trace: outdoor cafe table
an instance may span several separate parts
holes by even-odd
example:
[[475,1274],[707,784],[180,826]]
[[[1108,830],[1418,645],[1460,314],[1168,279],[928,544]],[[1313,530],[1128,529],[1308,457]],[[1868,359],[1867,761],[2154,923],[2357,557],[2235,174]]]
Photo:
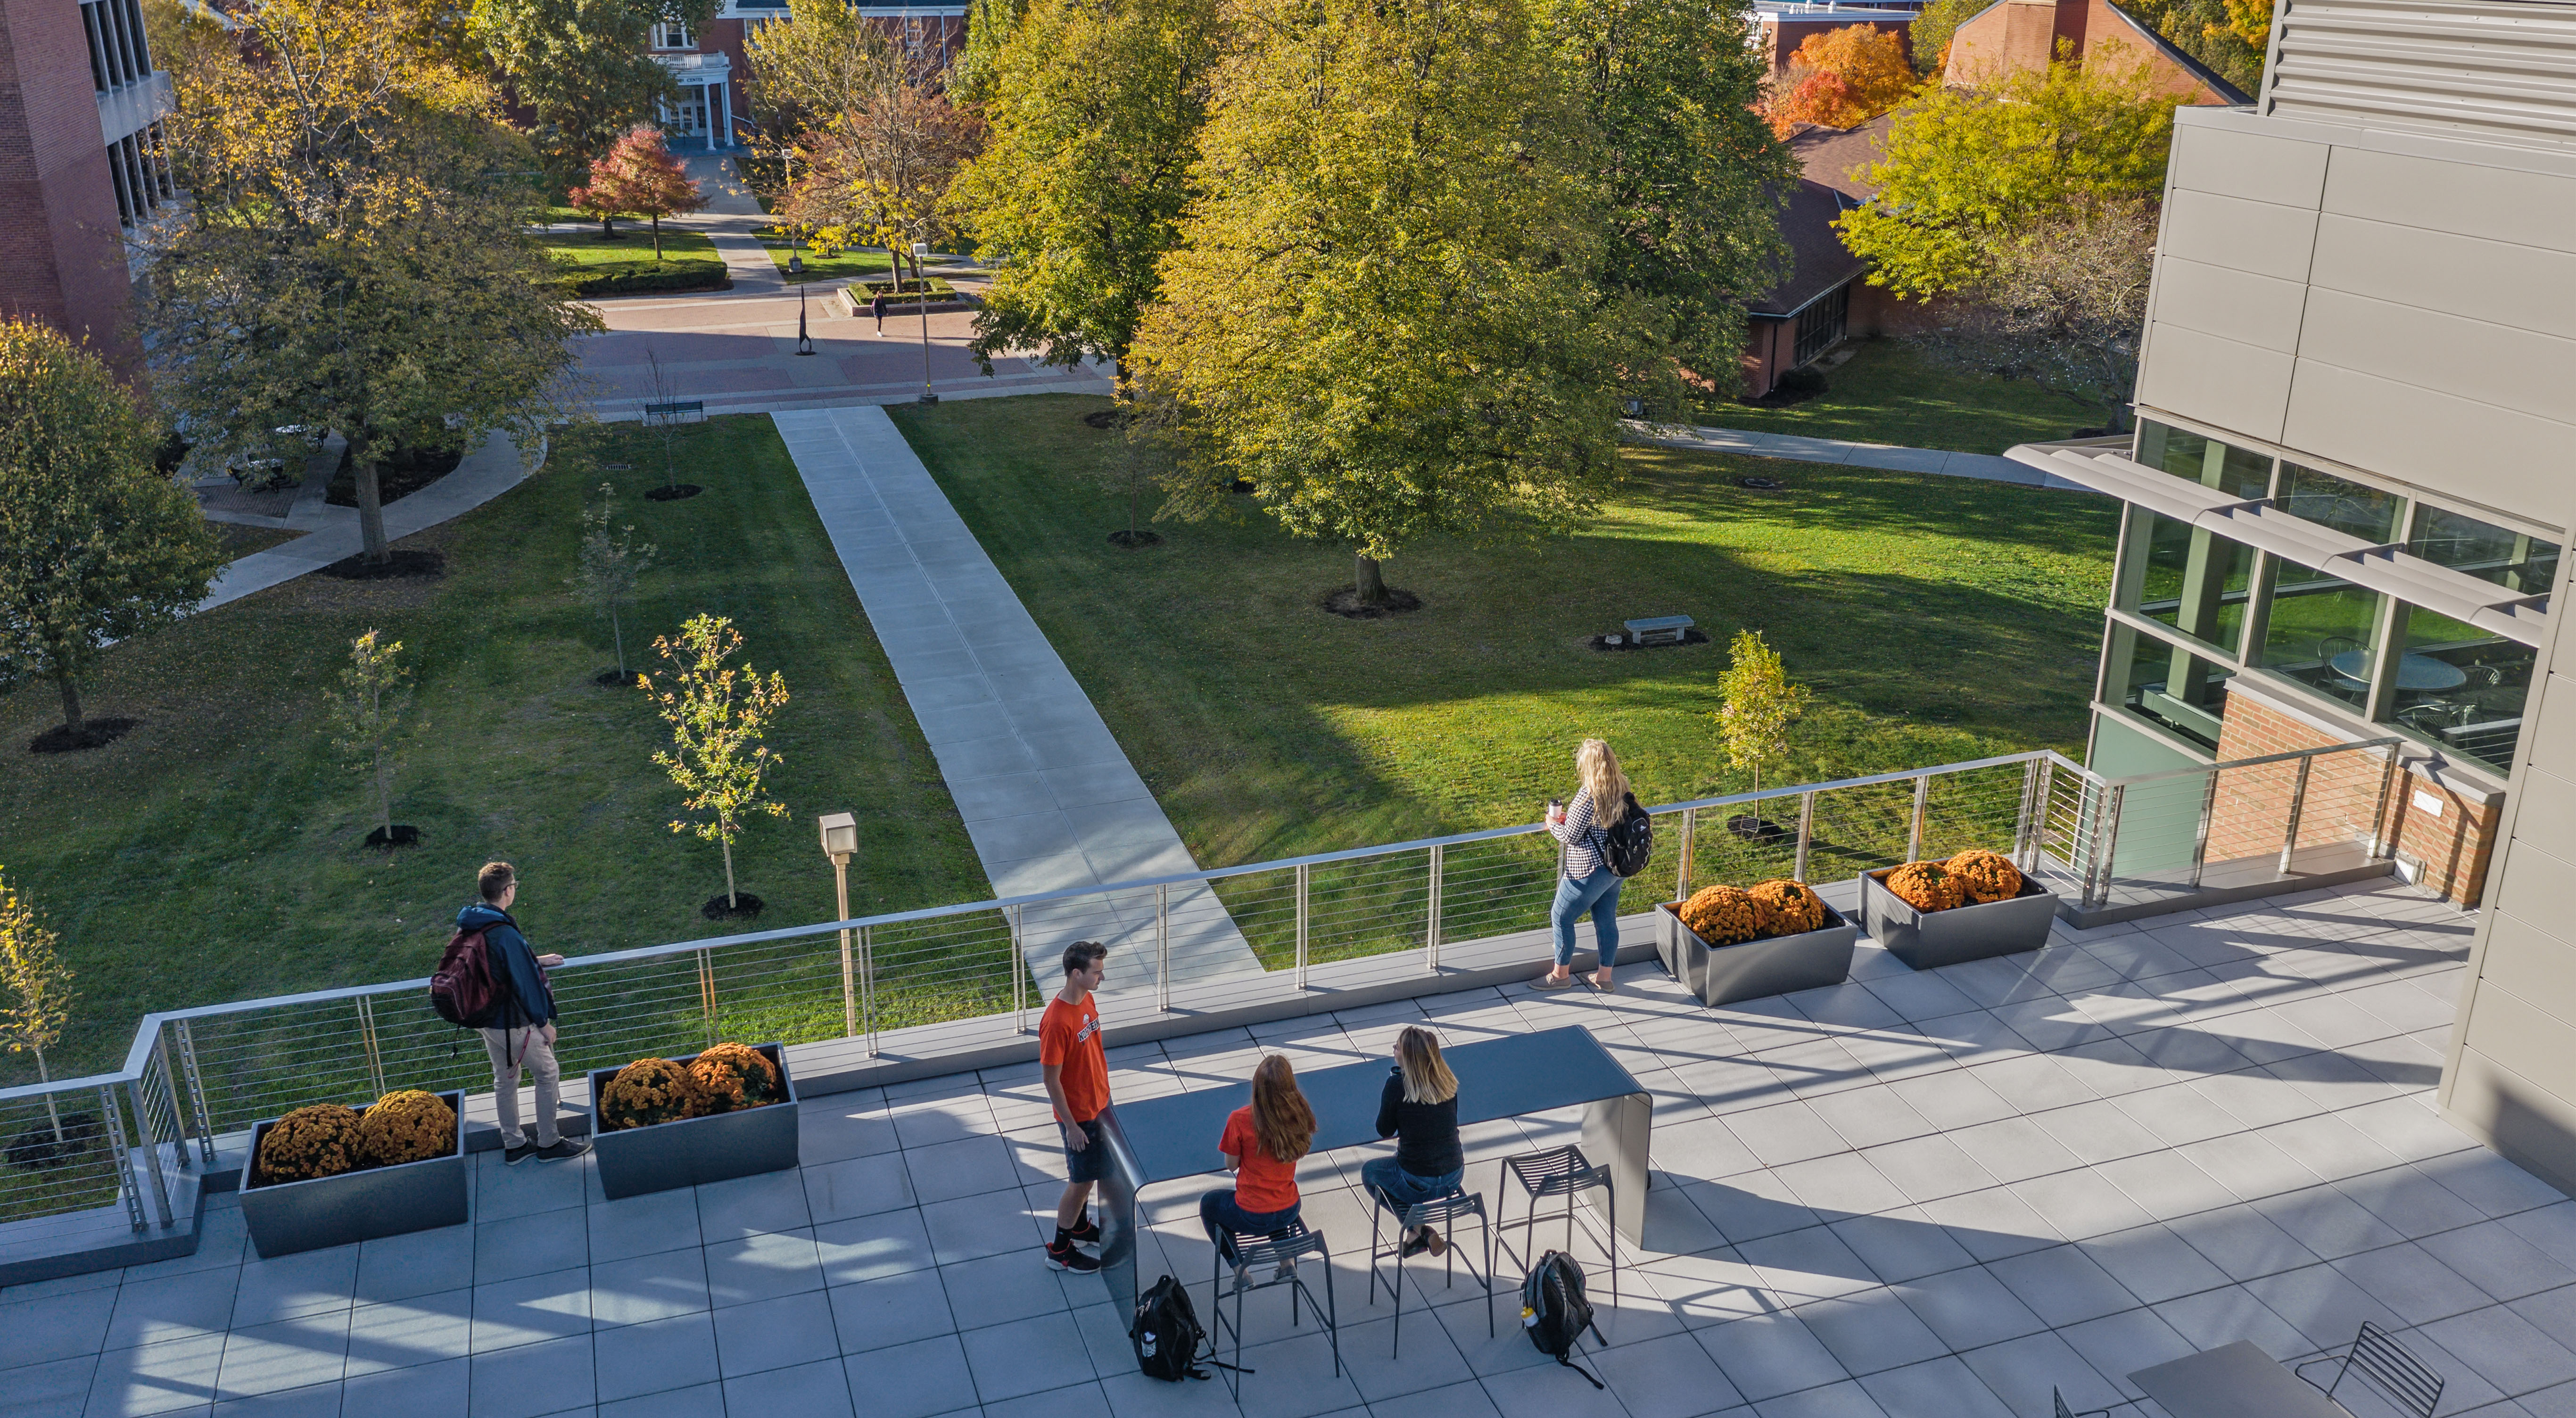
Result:
[[[1610,1168],[1620,1234],[1632,1245],[1641,1241],[1645,1209],[1652,1097],[1583,1027],[1568,1026],[1459,1044],[1443,1051],[1460,1084],[1458,1122],[1468,1125],[1583,1105],[1582,1147],[1590,1161]],[[1155,1184],[1197,1177],[1221,1169],[1218,1143],[1228,1114],[1249,1102],[1249,1079],[1242,1083],[1114,1104],[1103,1115],[1103,1144],[1111,1149],[1108,1175],[1101,1184],[1102,1272],[1122,1316],[1132,1313],[1136,1292],[1135,1255],[1138,1192]],[[1375,1125],[1381,1092],[1392,1062],[1388,1058],[1303,1072],[1298,1081],[1318,1120],[1311,1151],[1318,1153],[1379,1140]]]
[[2240,1341],[2133,1372],[2127,1377],[2175,1418],[2344,1418],[2343,1410],[2318,1389],[2298,1377],[2250,1341]]

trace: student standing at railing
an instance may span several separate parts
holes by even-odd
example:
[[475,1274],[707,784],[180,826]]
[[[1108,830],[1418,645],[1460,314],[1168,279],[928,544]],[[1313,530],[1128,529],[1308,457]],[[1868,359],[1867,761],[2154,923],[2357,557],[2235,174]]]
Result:
[[1068,1184],[1060,1200],[1055,1235],[1045,1250],[1048,1263],[1059,1270],[1096,1272],[1102,1263],[1079,1248],[1101,1241],[1100,1228],[1084,1214],[1093,1185],[1107,1176],[1108,1154],[1099,1117],[1111,1101],[1097,1005],[1093,997],[1105,973],[1105,945],[1080,940],[1067,948],[1062,958],[1064,985],[1043,1011],[1040,1030],[1042,1079],[1053,1106],[1066,1149]]
[[[498,1026],[480,1029],[493,1069],[497,1120],[506,1163],[515,1164],[532,1155],[549,1162],[580,1156],[588,1145],[561,1137],[558,1130],[559,1070],[555,1054],[557,1009],[541,967],[562,965],[562,955],[536,955],[509,913],[519,883],[509,862],[486,863],[477,874],[478,900],[461,909],[455,921],[458,932],[480,932],[508,996],[499,1003]],[[535,1096],[534,1140],[521,1128],[517,1091],[523,1076],[533,1080]]]
[[1608,833],[1631,807],[1630,786],[1609,746],[1600,739],[1586,739],[1575,754],[1580,784],[1567,803],[1550,805],[1546,823],[1563,850],[1562,869],[1552,913],[1555,954],[1552,968],[1532,983],[1540,991],[1564,990],[1575,984],[1571,970],[1578,921],[1588,912],[1594,923],[1599,962],[1590,982],[1603,991],[1611,990],[1618,938],[1617,911],[1622,880],[1609,861]]

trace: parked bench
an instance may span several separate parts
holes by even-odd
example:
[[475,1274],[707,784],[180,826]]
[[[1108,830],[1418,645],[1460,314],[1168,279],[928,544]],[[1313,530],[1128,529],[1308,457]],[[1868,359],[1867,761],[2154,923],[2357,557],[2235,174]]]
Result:
[[646,403],[642,406],[644,419],[648,423],[658,419],[668,422],[705,421],[703,400],[689,400],[658,403]]
[[1655,637],[1665,637],[1672,643],[1683,643],[1695,623],[1692,617],[1684,615],[1626,620],[1623,624],[1635,644],[1655,643]]

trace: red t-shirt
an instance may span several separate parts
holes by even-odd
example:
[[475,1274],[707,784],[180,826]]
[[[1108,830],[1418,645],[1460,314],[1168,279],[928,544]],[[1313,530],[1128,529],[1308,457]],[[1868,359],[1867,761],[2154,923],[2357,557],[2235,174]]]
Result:
[[1110,1101],[1105,1054],[1100,1038],[1100,1022],[1095,998],[1087,994],[1078,1007],[1055,998],[1047,1005],[1040,1024],[1041,1064],[1061,1068],[1060,1082],[1066,1104],[1072,1111],[1071,1121],[1087,1122],[1097,1117]]
[[1239,1108],[1229,1115],[1220,1143],[1220,1150],[1239,1159],[1236,1194],[1237,1205],[1255,1214],[1280,1211],[1299,1203],[1294,1164],[1276,1160],[1261,1147],[1249,1106]]

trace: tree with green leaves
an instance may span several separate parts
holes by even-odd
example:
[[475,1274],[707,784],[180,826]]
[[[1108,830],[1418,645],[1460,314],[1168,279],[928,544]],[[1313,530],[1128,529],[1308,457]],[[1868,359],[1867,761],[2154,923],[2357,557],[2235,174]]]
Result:
[[1908,37],[1916,69],[1936,79],[1943,75],[1949,46],[1959,25],[1993,5],[1994,0],[1929,0],[1908,25]]
[[[43,925],[32,906],[0,877],[0,1043],[10,1052],[32,1053],[40,1082],[49,1079],[44,1051],[57,1045],[67,1025],[75,996],[69,987],[74,974],[56,955],[57,936]],[[66,1142],[62,1120],[51,1093],[45,1101],[58,1149]]]
[[380,822],[381,840],[370,845],[395,846],[394,825],[390,809],[397,737],[402,730],[412,690],[410,670],[400,663],[403,642],[385,640],[379,630],[371,629],[352,640],[349,662],[342,672],[339,689],[325,694],[335,732],[334,747],[372,780]]
[[558,191],[572,184],[632,126],[657,120],[660,105],[679,100],[679,86],[670,69],[651,57],[651,29],[658,22],[679,22],[694,32],[715,16],[720,0],[472,0],[469,28],[518,101],[535,117],[529,135]]
[[1782,660],[1758,631],[1739,630],[1730,645],[1730,666],[1720,676],[1718,686],[1724,702],[1715,715],[1731,767],[1752,769],[1754,791],[1760,792],[1763,767],[1786,758],[1790,750],[1788,727],[1802,716],[1812,696],[1810,690],[1789,681]]
[[1221,45],[1218,0],[1033,0],[986,70],[980,113],[991,130],[983,152],[965,167],[948,193],[950,204],[987,259],[1007,256],[986,292],[970,347],[987,374],[996,355],[1035,350],[1041,363],[1072,367],[1094,358],[1112,361],[1123,389],[1128,351],[1144,311],[1158,293],[1158,263],[1177,244],[1182,213],[1192,194],[1190,171]]
[[672,666],[668,685],[657,685],[651,676],[639,677],[640,686],[652,693],[658,713],[672,726],[673,747],[652,757],[683,793],[686,810],[706,815],[699,821],[673,820],[670,830],[720,843],[725,858],[727,911],[740,909],[731,851],[748,814],[787,815],[786,805],[765,796],[764,775],[784,762],[759,741],[789,697],[783,676],[773,671],[764,682],[755,667],[729,665],[743,641],[729,619],[702,613],[685,622],[678,637],[656,637],[653,649]]
[[989,101],[1004,54],[1028,4],[1028,0],[969,0],[966,11],[966,41],[951,66],[949,89],[961,106],[977,110]]
[[1658,312],[1634,295],[1603,287],[1603,240],[1580,113],[1567,99],[1526,0],[1386,6],[1371,0],[1244,0],[1235,12],[1243,40],[1219,68],[1179,245],[1160,265],[1161,301],[1147,313],[1129,355],[1147,425],[1179,453],[1172,510],[1186,516],[1212,512],[1238,478],[1250,482],[1257,505],[1293,533],[1353,548],[1355,601],[1371,608],[1389,602],[1381,563],[1421,536],[1563,529],[1590,510],[1617,475],[1617,427],[1624,398],[1677,390]]
[[155,469],[159,432],[103,362],[49,327],[31,322],[0,321],[0,691],[31,680],[51,681],[61,694],[64,721],[39,743],[74,749],[105,741],[86,726],[81,691],[108,645],[162,628],[195,609],[223,564],[223,550],[188,491]]
[[615,524],[616,500],[613,485],[601,484],[599,501],[584,507],[581,516],[583,530],[577,575],[568,581],[610,618],[617,657],[617,678],[622,683],[628,679],[622,644],[622,608],[631,597],[644,571],[648,570],[658,549],[653,544],[637,540],[633,524]]
[[1757,113],[1766,77],[1751,9],[1743,0],[1541,0],[1548,42],[1562,81],[1584,118],[1584,154],[1577,165],[1594,187],[1589,206],[1603,226],[1603,284],[1651,304],[1669,328],[1673,355],[1700,377],[1730,386],[1747,330],[1746,305],[1776,284],[1788,258],[1774,219],[1798,177],[1795,161]]
[[200,448],[218,458],[267,450],[280,428],[302,429],[308,443],[335,429],[346,437],[356,476],[365,561],[387,564],[378,466],[394,448],[476,447],[496,428],[533,448],[547,423],[577,406],[568,337],[603,327],[561,284],[555,267],[524,229],[526,144],[496,122],[496,99],[477,72],[455,60],[447,8],[434,0],[271,0],[236,15],[242,41],[177,78],[172,148],[196,203],[162,243],[145,278],[148,343],[158,389]]
[[981,147],[982,121],[950,102],[930,46],[890,45],[857,104],[806,137],[807,172],[789,192],[781,214],[834,246],[879,246],[887,249],[898,280],[910,259],[916,279],[922,272],[910,249],[914,243],[941,244],[946,236],[945,197],[959,169]]
[[864,107],[886,67],[895,62],[890,38],[881,25],[865,17],[844,0],[789,0],[787,18],[762,24],[745,39],[750,68],[747,93],[767,132],[796,135],[824,128],[844,115]]

